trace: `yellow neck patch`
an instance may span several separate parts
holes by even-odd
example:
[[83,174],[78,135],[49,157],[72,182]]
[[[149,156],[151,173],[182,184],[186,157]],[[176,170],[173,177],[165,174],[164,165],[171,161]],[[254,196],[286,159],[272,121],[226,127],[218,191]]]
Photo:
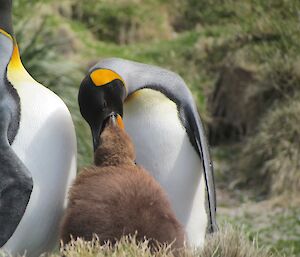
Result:
[[20,57],[19,51],[16,40],[15,40],[13,36],[12,36],[4,30],[0,28],[0,34],[2,34],[11,39],[13,44],[14,44],[13,48],[13,52],[9,63],[7,69],[7,74],[8,80],[12,83],[15,88],[23,84],[27,81],[29,81],[33,83],[38,83],[32,79],[32,78],[27,72],[22,64]]
[[13,85],[16,89],[20,86],[22,86],[29,83],[32,84],[38,84],[30,75],[26,70],[23,65],[20,57],[18,45],[15,42],[14,46],[13,53],[10,61],[8,65],[7,74],[7,76],[9,80]]
[[14,47],[13,52],[10,63],[9,64],[9,68],[16,69],[21,69],[23,67],[22,62],[20,56],[19,49],[17,44],[15,44]]
[[102,86],[116,79],[118,79],[122,81],[125,87],[125,84],[122,78],[116,73],[110,70],[106,69],[99,69],[94,71],[90,74],[90,76],[93,82],[96,86]]

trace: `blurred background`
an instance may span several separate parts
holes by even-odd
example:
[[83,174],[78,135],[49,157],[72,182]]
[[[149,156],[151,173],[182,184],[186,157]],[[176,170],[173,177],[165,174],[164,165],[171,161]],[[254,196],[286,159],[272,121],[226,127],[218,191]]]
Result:
[[300,256],[300,54],[300,0],[110,0],[14,0],[14,19],[15,33],[21,49],[23,63],[35,79],[58,94],[69,107],[76,127],[79,153],[78,157],[79,167],[90,164],[92,160],[92,145],[89,128],[82,119],[77,106],[77,93],[79,85],[89,67],[102,58],[115,56],[161,66],[172,70],[180,74],[188,84],[196,101],[208,135],[215,169],[218,205],[218,223],[229,222],[245,232],[249,240],[256,239],[257,244],[268,248],[282,256]]

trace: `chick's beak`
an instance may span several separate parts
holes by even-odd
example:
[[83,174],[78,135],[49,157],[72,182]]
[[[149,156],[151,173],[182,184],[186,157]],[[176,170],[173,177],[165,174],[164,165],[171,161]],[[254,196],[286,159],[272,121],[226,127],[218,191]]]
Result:
[[119,128],[124,129],[124,124],[122,118],[119,114],[113,113],[112,113],[109,118],[107,123],[110,124],[114,126],[118,126]]
[[122,118],[118,113],[116,117],[116,122],[118,126],[122,129],[124,129],[125,126],[124,125]]
[[93,128],[91,128],[92,132],[93,143],[94,151],[95,152],[99,146],[100,142],[100,136],[105,127],[108,125],[118,126],[119,128],[124,129],[124,124],[121,115],[117,114],[118,113],[113,112],[105,119],[101,125]]

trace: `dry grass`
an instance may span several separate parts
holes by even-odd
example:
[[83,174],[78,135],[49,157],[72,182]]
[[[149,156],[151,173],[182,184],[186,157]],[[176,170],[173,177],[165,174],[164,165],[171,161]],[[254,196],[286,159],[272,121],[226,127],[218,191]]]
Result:
[[[244,234],[231,226],[227,225],[217,233],[208,237],[207,242],[202,250],[197,250],[185,249],[183,253],[179,256],[186,257],[218,257],[216,256],[225,257],[275,257],[275,255],[271,253],[266,249],[260,248],[257,245],[255,240],[251,242],[246,238]],[[164,245],[159,248],[155,255],[152,254],[147,246],[147,242],[137,243],[134,238],[125,237],[115,245],[115,248],[108,244],[101,247],[96,237],[92,242],[86,242],[82,240],[72,241],[65,249],[61,249],[60,254],[45,255],[49,257],[57,257],[61,256],[72,257],[104,257],[108,256],[115,257],[173,257],[174,255],[170,250],[170,246]]]
[[[162,245],[155,254],[152,254],[147,246],[147,241],[141,243],[137,243],[134,238],[126,237],[122,238],[113,248],[110,244],[103,245],[102,247],[96,237],[92,240],[94,241],[87,242],[80,239],[73,241],[58,253],[50,254],[45,254],[40,257],[58,257],[62,256],[69,257],[143,257],[174,257],[174,254],[170,250],[170,246],[166,245]],[[197,250],[186,249],[178,256],[185,257],[276,257],[278,256],[272,253],[267,249],[261,248],[257,245],[256,240],[250,241],[246,238],[245,234],[229,225],[225,225],[218,233],[208,236],[207,241],[203,249]],[[0,253],[0,257],[8,257]]]
[[257,243],[255,239],[251,242],[246,237],[242,232],[231,226],[227,225],[219,231],[219,232],[210,236],[207,240],[207,242],[204,247],[199,253],[193,256],[206,257],[218,257],[216,256],[225,257],[271,257],[275,257],[275,255],[271,253],[266,249],[258,247]]

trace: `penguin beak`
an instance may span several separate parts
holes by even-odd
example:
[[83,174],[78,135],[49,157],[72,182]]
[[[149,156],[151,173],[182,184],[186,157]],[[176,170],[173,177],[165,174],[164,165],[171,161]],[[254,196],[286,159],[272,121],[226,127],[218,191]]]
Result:
[[124,124],[121,115],[117,114],[116,112],[112,112],[97,126],[95,126],[91,127],[93,141],[93,145],[94,151],[95,152],[99,146],[100,142],[100,136],[106,126],[106,125],[111,124],[114,126],[117,126],[121,128],[122,129],[124,129]]
[[92,130],[93,146],[94,152],[96,151],[99,145],[100,140],[101,128],[101,127],[97,128],[93,128],[90,130]]
[[107,123],[110,119],[110,116],[113,114],[109,114],[109,115],[99,120],[100,121],[96,123],[98,124],[93,124],[91,127],[92,136],[93,140],[93,144],[94,152],[96,151],[100,144],[100,138],[101,134],[103,131]]
[[115,113],[116,114],[112,114],[109,118],[109,121],[106,123],[111,124],[114,126],[118,126],[119,128],[124,129],[124,124],[121,116],[120,115]]

